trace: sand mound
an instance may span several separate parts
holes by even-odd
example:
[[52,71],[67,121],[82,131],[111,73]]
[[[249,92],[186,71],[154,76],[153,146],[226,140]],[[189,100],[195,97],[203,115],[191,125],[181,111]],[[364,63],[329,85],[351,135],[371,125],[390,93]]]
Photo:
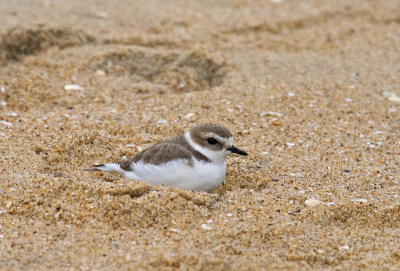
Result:
[[85,43],[94,41],[94,38],[80,30],[69,27],[64,27],[54,28],[41,25],[39,26],[30,28],[16,27],[9,29],[1,38],[1,45],[0,50],[7,59],[18,59],[22,56],[27,55],[34,54],[54,46],[62,48],[79,45]]
[[103,71],[108,75],[115,77],[122,76],[129,76],[133,84],[144,81],[159,85],[175,92],[187,92],[203,90],[212,88],[221,84],[224,76],[223,68],[223,64],[216,63],[205,55],[200,53],[191,53],[187,54],[182,52],[177,53],[175,52],[167,53],[163,50],[147,49],[122,49],[118,52],[109,53],[105,55],[94,57],[87,66],[94,71]]

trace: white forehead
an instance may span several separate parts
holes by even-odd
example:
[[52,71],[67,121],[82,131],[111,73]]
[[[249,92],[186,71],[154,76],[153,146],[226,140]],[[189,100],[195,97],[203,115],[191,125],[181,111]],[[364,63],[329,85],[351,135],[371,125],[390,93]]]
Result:
[[207,137],[214,137],[219,142],[223,143],[223,145],[227,146],[231,146],[233,141],[233,136],[228,138],[222,137],[216,134],[211,132],[208,132],[203,134]]

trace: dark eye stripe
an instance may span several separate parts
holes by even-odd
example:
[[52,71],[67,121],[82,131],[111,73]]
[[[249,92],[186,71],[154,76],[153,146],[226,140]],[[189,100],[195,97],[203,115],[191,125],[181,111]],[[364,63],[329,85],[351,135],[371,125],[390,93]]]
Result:
[[214,145],[218,143],[218,142],[215,138],[211,137],[212,138],[208,138],[207,141],[210,145]]

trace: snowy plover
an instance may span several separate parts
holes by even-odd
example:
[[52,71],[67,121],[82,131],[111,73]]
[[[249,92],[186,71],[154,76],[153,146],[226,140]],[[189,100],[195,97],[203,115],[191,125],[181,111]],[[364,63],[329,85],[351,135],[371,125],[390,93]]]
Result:
[[100,171],[109,171],[121,173],[126,179],[135,179],[140,180],[152,185],[163,184],[180,188],[184,188],[196,191],[205,191],[210,192],[217,188],[224,180],[226,169],[226,164],[225,160],[227,156],[233,153],[247,156],[248,154],[232,145],[233,135],[229,130],[222,126],[214,124],[202,124],[191,129],[182,135],[167,139],[148,148],[128,159],[120,162],[102,164],[93,166],[87,170]]

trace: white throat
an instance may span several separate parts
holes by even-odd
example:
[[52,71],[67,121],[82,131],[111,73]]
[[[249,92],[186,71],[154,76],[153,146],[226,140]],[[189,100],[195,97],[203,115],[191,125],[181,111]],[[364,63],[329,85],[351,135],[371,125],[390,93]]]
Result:
[[222,164],[224,164],[226,158],[229,153],[228,152],[224,150],[218,151],[214,151],[210,149],[204,147],[194,142],[191,138],[190,132],[186,132],[184,136],[187,141],[191,147],[205,156],[210,160],[215,163]]

